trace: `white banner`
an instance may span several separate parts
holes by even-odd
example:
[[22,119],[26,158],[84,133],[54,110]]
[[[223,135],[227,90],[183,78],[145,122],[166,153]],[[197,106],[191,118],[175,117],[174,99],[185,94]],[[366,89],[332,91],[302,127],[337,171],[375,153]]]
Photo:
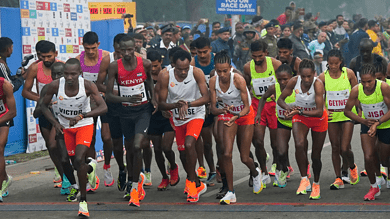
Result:
[[[21,16],[22,39],[23,51],[22,58],[31,54],[36,54],[35,47],[36,43],[41,40],[47,40],[55,43],[58,54],[58,59],[64,61],[77,56],[83,51],[82,40],[83,35],[90,30],[91,26],[89,9],[87,0],[47,0],[43,1],[31,0],[20,0]],[[27,153],[42,150],[46,148],[38,126],[37,119],[33,118],[32,113],[35,108],[35,101],[26,100],[28,139]],[[32,86],[34,91],[36,86]]]

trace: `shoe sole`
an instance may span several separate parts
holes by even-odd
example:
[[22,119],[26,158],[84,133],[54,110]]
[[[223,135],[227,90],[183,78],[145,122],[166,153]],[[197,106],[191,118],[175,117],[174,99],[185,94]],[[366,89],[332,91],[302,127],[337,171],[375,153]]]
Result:
[[109,184],[107,184],[105,180],[104,184],[106,187],[110,187],[113,186],[115,181],[114,180]]
[[236,203],[236,199],[232,199],[234,200],[231,200],[227,202],[226,201],[228,200],[224,201],[226,200],[220,201],[221,206],[222,205],[228,205]]
[[176,186],[180,181],[180,177],[178,177],[178,179],[176,183],[172,184],[170,183],[171,186]]
[[337,190],[345,188],[344,187],[344,185],[337,187],[333,185],[331,185],[330,188],[330,190]]
[[129,206],[136,207],[138,207],[139,209],[140,205],[137,205],[133,203],[129,203]]
[[87,213],[79,213],[78,216],[83,217],[90,217],[89,213],[85,214]]
[[152,185],[151,181],[150,183],[145,183],[144,186],[152,186]]
[[352,185],[355,185],[360,182],[360,178],[358,178],[356,182],[352,183],[352,181],[350,181],[351,186]]
[[318,196],[320,197],[309,197],[310,200],[318,200],[322,197]]
[[158,191],[165,191],[169,188],[166,187],[164,188],[157,188]]

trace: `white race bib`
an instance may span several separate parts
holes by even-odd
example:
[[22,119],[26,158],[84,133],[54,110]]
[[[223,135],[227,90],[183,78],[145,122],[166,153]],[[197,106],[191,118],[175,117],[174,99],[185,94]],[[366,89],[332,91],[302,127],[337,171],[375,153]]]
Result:
[[[197,108],[199,107],[189,107],[187,110],[187,115],[185,119],[182,120],[186,120],[197,115]],[[172,110],[173,116],[176,120],[179,120],[179,110],[180,109],[176,108]]]
[[269,86],[273,85],[277,82],[276,81],[274,76],[269,76],[271,77],[264,78],[260,78],[252,79],[253,87],[254,90],[256,95],[259,96],[260,96],[264,95],[267,90]]
[[6,112],[6,108],[3,102],[3,100],[0,100],[0,114],[2,114]]
[[229,109],[230,113],[237,114],[235,113],[240,113],[245,106],[244,105],[242,102],[243,101],[235,101],[229,100],[228,103],[224,102],[224,104],[226,107],[233,106],[233,107]]
[[277,104],[276,106],[276,110],[278,118],[283,119],[285,119],[285,113],[287,113],[287,110],[284,109]]
[[304,102],[304,100],[302,100],[296,99],[295,105],[302,108],[305,111],[311,111],[316,109],[316,103],[314,102],[312,103]]
[[210,75],[205,75],[206,82],[209,87]]
[[38,82],[38,94],[41,95],[41,92],[43,88],[46,84],[45,84]]
[[90,81],[94,83],[96,83],[96,82],[98,78],[98,73],[83,72],[83,78]]
[[348,99],[350,94],[349,88],[345,90],[341,91],[327,91],[327,101],[328,109],[331,110],[344,110]]
[[[142,95],[142,99],[141,102],[143,102],[147,101],[147,98],[146,91],[144,83],[139,84],[134,86],[128,87],[123,86],[119,86],[120,92],[121,97],[130,97],[134,95],[138,95],[140,94]],[[131,106],[135,105],[139,105],[137,104],[126,102],[122,102],[125,104],[127,104]]]
[[368,119],[379,119],[385,115],[388,111],[388,108],[384,101],[374,104],[361,104],[364,114],[364,116]]

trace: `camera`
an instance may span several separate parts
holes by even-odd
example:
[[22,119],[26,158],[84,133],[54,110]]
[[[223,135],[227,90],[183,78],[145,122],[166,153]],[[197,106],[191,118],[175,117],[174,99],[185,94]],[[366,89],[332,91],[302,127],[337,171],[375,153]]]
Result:
[[126,14],[125,13],[124,18],[133,18],[135,16],[131,14]]
[[16,73],[16,75],[20,76],[22,72],[22,69],[26,66],[27,66],[30,60],[34,58],[34,55],[30,54],[30,55],[25,56],[22,62],[21,63],[22,67],[19,67]]

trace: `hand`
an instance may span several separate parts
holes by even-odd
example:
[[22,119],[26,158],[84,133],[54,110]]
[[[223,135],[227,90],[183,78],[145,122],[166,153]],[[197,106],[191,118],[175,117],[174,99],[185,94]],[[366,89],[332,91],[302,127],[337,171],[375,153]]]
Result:
[[328,121],[334,120],[333,119],[333,112],[329,112],[328,110]]
[[238,117],[236,114],[235,116],[234,116],[228,121],[224,123],[225,125],[229,127],[233,125],[235,122],[236,119],[237,121]]
[[377,120],[371,119],[365,119],[362,123],[368,127],[370,127],[376,123],[377,123]]
[[257,114],[254,121],[255,125],[256,125],[260,124],[261,116],[258,114]]
[[162,111],[163,118],[164,117],[168,119],[172,117],[171,113],[169,112],[171,111]]
[[298,111],[300,110],[296,109],[294,110],[293,110],[289,112],[285,113],[285,115],[286,119],[291,120],[293,117],[294,116],[298,114],[300,112]]
[[140,103],[142,100],[142,94],[137,94],[139,95],[131,95],[133,96],[126,98],[129,99],[125,102],[136,103]]
[[377,122],[372,125],[371,126],[368,132],[367,133],[370,137],[374,137],[376,134],[377,127],[379,123]]
[[270,97],[272,100],[273,101],[275,101],[275,95],[273,93]]
[[188,113],[188,105],[186,104],[184,105],[183,106],[179,108],[179,118],[180,120],[184,120],[186,117]]
[[155,99],[152,99],[151,102],[153,106],[155,109],[152,113],[153,116],[158,110],[158,105]]
[[64,127],[57,122],[54,124],[55,130],[56,128],[57,133],[59,133],[63,134],[63,132],[64,134],[63,129],[66,129]]
[[82,120],[82,119],[79,115],[73,118],[70,118],[69,121],[69,126],[72,127],[78,123],[78,121]]

